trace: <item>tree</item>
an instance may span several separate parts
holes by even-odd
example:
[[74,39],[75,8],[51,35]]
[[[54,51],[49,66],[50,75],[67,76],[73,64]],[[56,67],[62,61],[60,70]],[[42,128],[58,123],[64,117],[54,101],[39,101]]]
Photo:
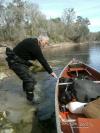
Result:
[[73,24],[75,20],[75,15],[76,17],[74,9],[72,8],[67,9],[67,7],[64,11],[64,12],[62,16],[62,21],[64,24],[64,32],[63,30],[64,34],[64,37],[66,41],[70,39],[71,37],[72,39],[73,28]]
[[26,2],[23,0],[14,0],[11,2],[10,2],[4,6],[3,3],[5,1],[1,0],[0,1],[0,40],[3,41],[3,40],[8,41],[6,40],[13,41],[18,41],[23,39],[24,38],[33,36],[37,36],[40,34],[45,34],[47,33],[52,41],[55,42],[70,41],[70,40],[75,42],[84,41],[87,39],[89,31],[88,26],[90,23],[88,19],[89,18],[82,18],[81,16],[77,16],[77,19],[75,13],[75,12],[73,8],[65,9],[61,18],[52,18],[49,20],[47,20],[45,16],[40,10],[38,5],[33,3]]
[[60,18],[54,18],[56,19],[52,18],[49,20],[48,21],[47,26],[48,24],[47,28],[47,32],[50,38],[53,42],[63,42],[64,40],[64,24],[61,20]]
[[51,18],[51,22],[52,21],[56,23],[57,23],[61,22],[61,18],[57,17],[58,18]]
[[39,9],[39,6],[36,4],[31,4],[27,3],[25,6],[25,19],[24,20],[27,26],[28,30],[28,34],[33,35],[31,36],[36,35],[37,35],[41,33],[41,32],[45,32],[45,31],[47,27],[47,23],[45,15],[43,15]]
[[73,23],[75,19],[75,12],[73,8],[69,8],[68,10],[67,7],[64,11],[62,18],[62,21],[67,25],[69,25]]
[[100,41],[100,32],[96,32],[98,33],[95,33],[95,41]]
[[88,18],[84,18],[80,16],[77,16],[76,23],[76,27],[77,25],[78,32],[80,36],[80,39],[78,40],[82,41],[87,40],[87,39],[89,32],[88,25],[90,25],[90,22]]

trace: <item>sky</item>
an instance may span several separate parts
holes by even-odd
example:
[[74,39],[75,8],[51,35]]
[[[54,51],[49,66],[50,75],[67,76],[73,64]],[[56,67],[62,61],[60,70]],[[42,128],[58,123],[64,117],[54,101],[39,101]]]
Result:
[[83,16],[81,17],[86,18],[86,17],[90,20],[91,26],[90,24],[89,28],[91,32],[96,32],[100,31],[100,0],[30,0],[30,1],[39,5],[39,9],[41,10],[43,14],[45,14],[48,19],[51,18],[61,17],[63,13],[64,9],[69,8],[74,8],[75,12],[76,12],[76,16]]
[[[87,17],[90,21],[91,25],[89,25],[89,28],[91,32],[96,32],[100,31],[100,0],[23,0],[25,1],[32,2],[38,4],[39,6],[40,11],[45,15],[47,19],[52,18],[61,17],[64,11],[64,9],[69,8],[74,8],[74,10],[76,14],[76,16],[83,16],[81,17],[85,18]],[[12,0],[8,0],[6,1],[10,1]]]

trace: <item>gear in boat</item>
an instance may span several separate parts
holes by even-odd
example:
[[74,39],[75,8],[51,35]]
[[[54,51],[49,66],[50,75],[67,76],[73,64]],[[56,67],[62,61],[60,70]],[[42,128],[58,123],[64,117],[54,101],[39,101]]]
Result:
[[[61,111],[66,111],[66,109],[68,109],[73,113],[82,113],[82,109],[84,108],[84,104],[86,106],[89,102],[93,101],[99,97],[100,97],[100,84],[94,83],[93,81],[85,79],[84,80],[76,79],[78,80],[70,78],[69,79],[67,78],[60,78],[59,81],[59,99],[60,107]],[[75,99],[74,103],[73,100],[73,99]]]

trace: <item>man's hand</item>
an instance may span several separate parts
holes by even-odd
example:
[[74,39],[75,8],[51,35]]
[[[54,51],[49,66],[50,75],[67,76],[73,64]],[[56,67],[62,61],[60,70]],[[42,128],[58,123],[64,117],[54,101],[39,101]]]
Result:
[[54,76],[52,77],[57,78],[57,75],[53,72],[52,71],[51,76]]

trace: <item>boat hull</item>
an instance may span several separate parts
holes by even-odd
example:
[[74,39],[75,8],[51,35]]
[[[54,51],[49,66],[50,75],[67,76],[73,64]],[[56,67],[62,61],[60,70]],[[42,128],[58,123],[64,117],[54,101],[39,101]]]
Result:
[[[70,62],[68,64],[62,71],[60,75],[58,81],[57,79],[55,94],[55,107],[56,117],[57,133],[85,133],[85,132],[89,133],[100,132],[100,128],[99,126],[100,120],[98,119],[93,119],[87,118],[82,114],[74,114],[72,113],[68,110],[66,110],[65,105],[68,101],[61,103],[61,101],[59,99],[61,98],[63,91],[62,91],[64,86],[66,86],[66,81],[65,83],[60,81],[62,79],[70,79],[79,80],[77,79],[84,80],[88,80],[94,82],[98,84],[100,83],[100,73],[93,68],[81,62],[74,59]],[[71,83],[69,82],[68,82],[67,85]],[[73,96],[73,101],[75,100]]]

